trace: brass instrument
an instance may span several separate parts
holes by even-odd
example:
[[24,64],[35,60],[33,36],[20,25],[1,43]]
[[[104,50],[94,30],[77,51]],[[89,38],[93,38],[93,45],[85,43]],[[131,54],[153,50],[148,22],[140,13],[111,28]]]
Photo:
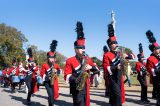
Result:
[[129,61],[130,60],[125,59],[124,55],[125,53],[124,52],[124,48],[122,46],[121,49],[118,45],[116,49],[117,49],[116,52],[117,50],[117,55],[119,55],[120,59],[121,71],[123,75],[126,75],[127,72],[126,72]]
[[76,90],[80,91],[83,90],[85,84],[87,79],[89,78],[89,74],[85,71],[86,66],[88,63],[88,59],[86,57],[88,56],[85,57],[85,52],[84,55],[85,58],[82,59],[84,59],[84,64],[83,62],[82,68],[80,72],[80,75],[76,78],[81,80],[75,84],[78,84],[76,86]]
[[52,65],[52,69],[51,67],[52,71],[50,80],[50,84],[53,85],[54,85],[54,81],[55,81],[57,77],[56,70]]
[[120,62],[122,74],[125,75],[127,74],[127,69],[129,61],[124,58],[123,56],[124,55],[120,56]]

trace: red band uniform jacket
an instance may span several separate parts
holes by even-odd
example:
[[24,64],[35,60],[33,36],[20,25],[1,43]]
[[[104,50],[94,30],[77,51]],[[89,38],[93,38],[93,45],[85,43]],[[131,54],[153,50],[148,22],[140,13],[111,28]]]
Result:
[[[65,79],[67,83],[70,82],[74,74],[75,72],[76,74],[76,70],[78,70],[81,66],[81,64],[76,57],[75,55],[74,57],[70,57],[72,58],[67,59],[66,64],[64,75],[64,79]],[[89,78],[86,82],[86,90],[85,88],[86,92],[86,106],[90,106],[90,96],[89,91],[90,93],[89,88],[90,90],[90,85]],[[70,83],[70,90],[71,94],[74,92],[75,86]],[[96,66],[92,61],[90,58],[88,58],[87,63],[92,66]],[[90,70],[89,70],[86,72],[90,72]]]
[[[148,73],[146,71],[148,71],[146,70],[146,63],[145,62],[143,64],[141,62],[136,62],[136,67],[135,68],[136,68],[136,70],[139,76],[140,76],[142,77]],[[146,81],[146,85],[147,85],[147,81]],[[146,79],[145,79],[146,80]]]
[[[37,72],[39,68],[37,67],[39,66],[34,66],[32,71],[31,72],[31,67],[29,66],[27,71],[26,71],[26,80],[31,80],[31,81],[33,85],[33,93],[37,92],[38,91],[37,80]],[[27,78],[27,76],[30,76],[31,74],[31,79],[29,78]]]
[[[104,55],[103,60],[103,68],[105,72],[103,72],[107,75],[111,75],[109,76],[115,75],[113,74],[117,71],[121,71],[119,70],[117,70],[116,67],[115,67],[111,65],[113,63],[118,64],[120,63],[117,63],[121,61],[116,59],[118,59],[115,53],[108,51],[110,52],[106,52]],[[123,76],[122,75],[118,78],[120,78],[119,81],[120,81],[121,95],[121,103],[124,103],[125,101],[125,94],[124,87]]]
[[147,62],[146,66],[147,70],[150,74],[150,83],[153,83],[152,78],[156,76],[157,76],[156,73],[156,66],[157,68],[159,64],[160,66],[158,58],[156,58],[156,56],[152,54],[151,55],[147,60]]
[[[45,81],[46,77],[46,74],[49,69],[50,71],[50,67],[48,63],[44,63],[42,66],[42,68],[40,74],[44,81]],[[54,92],[54,97],[53,97],[56,101],[58,99],[59,95],[58,91],[59,92],[58,80],[58,76],[54,81],[54,86],[53,84]],[[60,67],[56,62],[53,67],[57,70],[60,70]]]

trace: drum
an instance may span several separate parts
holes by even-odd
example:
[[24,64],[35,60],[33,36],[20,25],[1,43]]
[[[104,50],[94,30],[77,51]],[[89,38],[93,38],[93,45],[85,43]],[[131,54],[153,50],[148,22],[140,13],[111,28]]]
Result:
[[43,80],[42,77],[38,76],[37,77],[37,83],[41,85],[43,84]]
[[19,83],[20,81],[19,77],[17,76],[12,76],[12,82],[15,83]]
[[0,77],[3,75],[1,69],[0,71]]
[[20,80],[24,80],[24,76],[22,75],[20,75],[19,78]]

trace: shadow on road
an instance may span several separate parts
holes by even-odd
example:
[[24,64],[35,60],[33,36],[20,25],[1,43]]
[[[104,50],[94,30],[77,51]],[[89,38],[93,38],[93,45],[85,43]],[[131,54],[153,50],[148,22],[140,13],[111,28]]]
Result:
[[[129,89],[131,90],[125,90],[125,92],[133,92],[140,93],[142,91],[137,90],[133,90]],[[152,91],[147,91],[148,93],[152,93]]]
[[47,99],[48,101],[48,97],[40,95],[34,94],[32,95],[35,96],[39,98]]
[[[64,100],[57,100],[56,102],[55,100],[55,105],[60,106],[73,106],[73,104]],[[73,97],[69,94],[67,94],[59,93],[59,96],[67,97]],[[72,99],[73,98],[71,98],[71,99]]]
[[[26,99],[24,99],[24,98],[11,95],[10,94],[11,99],[15,99],[14,100],[22,102],[24,105],[28,105],[26,103]],[[37,102],[31,102],[31,105],[29,106],[45,106],[47,105],[43,105]]]
[[22,90],[18,90],[19,93],[26,93],[26,91]]
[[137,97],[141,98],[140,97],[142,96],[138,95],[134,95],[130,94],[125,94],[125,96]]
[[[46,96],[39,95],[37,94],[32,95],[40,98],[47,99],[49,98]],[[69,97],[71,97],[71,95],[67,94],[65,94],[59,93],[60,96]]]
[[[55,100],[54,104],[58,106],[73,106],[72,103],[66,102],[68,101],[60,100]],[[47,99],[48,101],[48,97],[46,96],[39,95],[35,94],[34,96],[35,96],[39,98]],[[71,97],[71,95],[70,95],[59,93],[60,96]]]
[[153,103],[145,103],[141,101],[136,99],[126,98],[126,102],[136,103],[134,104],[136,105],[137,104],[145,106],[155,106],[157,104]]
[[58,106],[73,106],[73,104],[62,100],[57,100],[57,102],[56,100],[54,104]]
[[[142,96],[138,95],[126,94],[125,95],[125,96],[138,97],[140,98]],[[148,99],[153,99],[150,97],[148,97]]]
[[10,89],[3,89],[2,92],[13,93]]
[[72,95],[71,94],[67,94],[59,93],[59,95],[66,97],[72,97]]
[[94,91],[90,91],[90,95],[98,96],[102,97],[106,97],[104,92]]
[[107,97],[103,94],[96,94],[90,93],[90,95],[103,97]]
[[107,100],[106,102],[96,100],[92,100],[91,98],[90,102],[94,103],[99,106],[111,106],[108,102],[107,104]]
[[[9,89],[3,89],[3,92],[12,93],[16,93],[14,92]],[[24,92],[26,91],[22,90],[15,89],[15,91],[21,93],[26,93]]]

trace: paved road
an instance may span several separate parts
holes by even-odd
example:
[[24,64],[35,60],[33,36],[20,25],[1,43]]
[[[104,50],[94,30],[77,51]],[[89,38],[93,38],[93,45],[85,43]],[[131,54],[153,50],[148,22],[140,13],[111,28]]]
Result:
[[[4,88],[0,87],[0,106],[25,106],[26,104],[26,98],[27,94],[22,90],[17,90],[17,92],[15,93],[11,93],[9,88]],[[140,87],[138,86],[133,86],[129,88],[128,87],[124,87],[126,88],[126,103],[123,105],[126,106],[145,106],[139,101],[140,97]],[[104,88],[102,87],[100,88],[92,88],[91,91],[91,106],[110,106],[108,103],[108,98],[104,97]],[[72,99],[70,94],[69,96],[69,90],[68,85],[63,84],[65,83],[60,83],[60,92],[59,90],[60,95],[59,100],[55,102],[55,106],[73,106],[72,103]],[[31,106],[46,106],[48,105],[47,98],[47,94],[45,88],[42,86],[41,86],[39,91],[36,94],[35,93],[31,99],[33,101]],[[152,99],[151,98],[151,93],[148,94],[151,103],[145,105],[150,106],[155,106],[156,101]]]

